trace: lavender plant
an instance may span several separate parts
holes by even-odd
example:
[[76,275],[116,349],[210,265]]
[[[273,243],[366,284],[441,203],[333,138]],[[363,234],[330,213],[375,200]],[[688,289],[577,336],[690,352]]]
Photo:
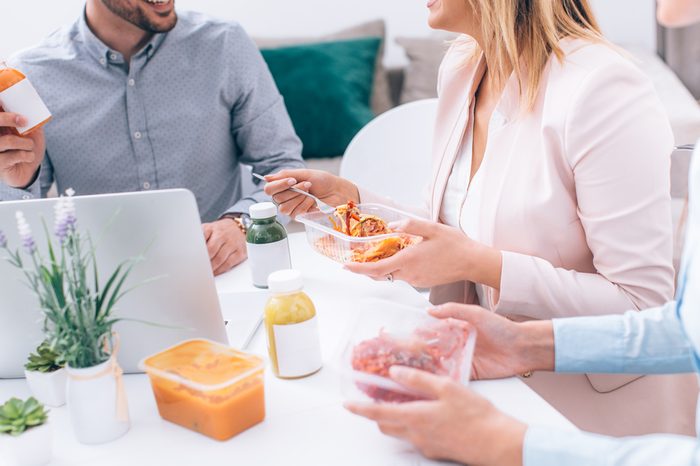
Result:
[[113,326],[120,320],[113,315],[114,306],[129,290],[123,287],[134,266],[142,258],[135,258],[124,261],[113,271],[102,288],[95,258],[95,249],[88,233],[82,236],[77,230],[77,218],[71,190],[58,200],[55,206],[54,238],[58,241],[55,246],[47,227],[44,223],[48,254],[47,258],[39,251],[32,231],[21,210],[16,213],[17,227],[21,241],[21,248],[11,249],[4,233],[0,230],[0,248],[6,251],[8,261],[23,272],[27,283],[37,296],[44,316],[44,330],[48,345],[57,352],[68,365],[74,368],[92,367],[109,360],[113,346]]

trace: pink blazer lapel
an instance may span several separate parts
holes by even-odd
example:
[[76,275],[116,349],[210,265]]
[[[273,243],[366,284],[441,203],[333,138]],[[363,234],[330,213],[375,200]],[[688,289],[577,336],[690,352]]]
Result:
[[442,200],[451,171],[459,150],[468,123],[469,109],[479,83],[485,71],[485,63],[483,56],[479,56],[477,66],[471,67],[465,67],[462,78],[452,81],[458,85],[443,89],[443,93],[440,99],[435,133],[434,152],[433,180],[430,209],[432,221],[438,221]]

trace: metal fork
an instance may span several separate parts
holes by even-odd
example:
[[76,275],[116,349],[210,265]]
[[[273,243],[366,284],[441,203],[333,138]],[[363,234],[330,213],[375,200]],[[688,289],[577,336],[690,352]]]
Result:
[[[335,208],[325,203],[315,196],[307,192],[297,188],[291,186],[286,189],[311,198],[315,201],[317,209],[327,215],[331,215],[335,212]],[[256,178],[267,183],[267,182],[263,176],[253,172],[252,175]]]

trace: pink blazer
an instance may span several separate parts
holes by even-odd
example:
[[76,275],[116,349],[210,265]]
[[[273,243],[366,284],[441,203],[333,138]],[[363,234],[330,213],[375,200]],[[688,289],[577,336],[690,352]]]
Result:
[[[607,45],[596,45],[577,40],[564,40],[565,62],[551,61],[545,70],[538,99],[532,112],[519,113],[518,82],[511,78],[497,107],[507,124],[490,136],[485,156],[482,203],[480,207],[480,240],[504,251],[500,294],[489,288],[483,305],[500,313],[539,318],[611,313],[656,306],[673,298],[672,234],[670,194],[670,154],[674,143],[668,120],[649,80],[627,59]],[[434,143],[434,169],[430,200],[431,219],[437,221],[445,188],[467,124],[469,106],[485,66],[478,56],[469,61],[475,42],[465,40],[465,44],[452,46],[442,65],[439,80],[439,100]],[[476,302],[473,287],[467,286],[463,302]]]
[[[520,320],[616,313],[660,305],[673,298],[672,234],[670,194],[670,154],[674,143],[668,120],[651,83],[631,61],[610,46],[565,38],[561,43],[566,56],[562,64],[553,58],[546,67],[533,111],[519,112],[518,82],[512,76],[496,109],[507,119],[505,125],[490,134],[486,150],[480,211],[480,240],[503,251],[501,292],[486,287],[484,307]],[[657,376],[641,378],[630,376],[574,375],[539,373],[526,382],[581,428],[617,436],[661,432],[692,433],[697,386],[693,376]],[[437,222],[445,189],[468,123],[469,108],[485,66],[482,56],[474,53],[475,42],[466,38],[449,49],[439,72],[439,99],[433,150],[433,169],[426,215]],[[450,301],[477,303],[474,284],[462,282],[435,287],[430,296],[434,304]],[[373,195],[361,191],[362,201],[370,201]]]

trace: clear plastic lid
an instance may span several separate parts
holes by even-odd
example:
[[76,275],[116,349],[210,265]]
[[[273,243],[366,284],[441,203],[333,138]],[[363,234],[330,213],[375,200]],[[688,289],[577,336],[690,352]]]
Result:
[[363,300],[354,322],[340,349],[337,365],[341,375],[341,385],[344,396],[348,399],[357,401],[404,402],[427,398],[423,394],[414,392],[389,379],[389,369],[393,366],[407,366],[450,378],[463,384],[468,384],[476,338],[475,330],[466,322],[454,319],[437,319],[428,314],[426,310],[402,305],[382,300]]
[[206,339],[191,339],[182,342],[144,359],[139,363],[139,368],[150,375],[153,375],[179,383],[199,391],[212,391],[226,388],[262,370],[264,366],[264,362],[260,357],[239,351],[222,344]]

